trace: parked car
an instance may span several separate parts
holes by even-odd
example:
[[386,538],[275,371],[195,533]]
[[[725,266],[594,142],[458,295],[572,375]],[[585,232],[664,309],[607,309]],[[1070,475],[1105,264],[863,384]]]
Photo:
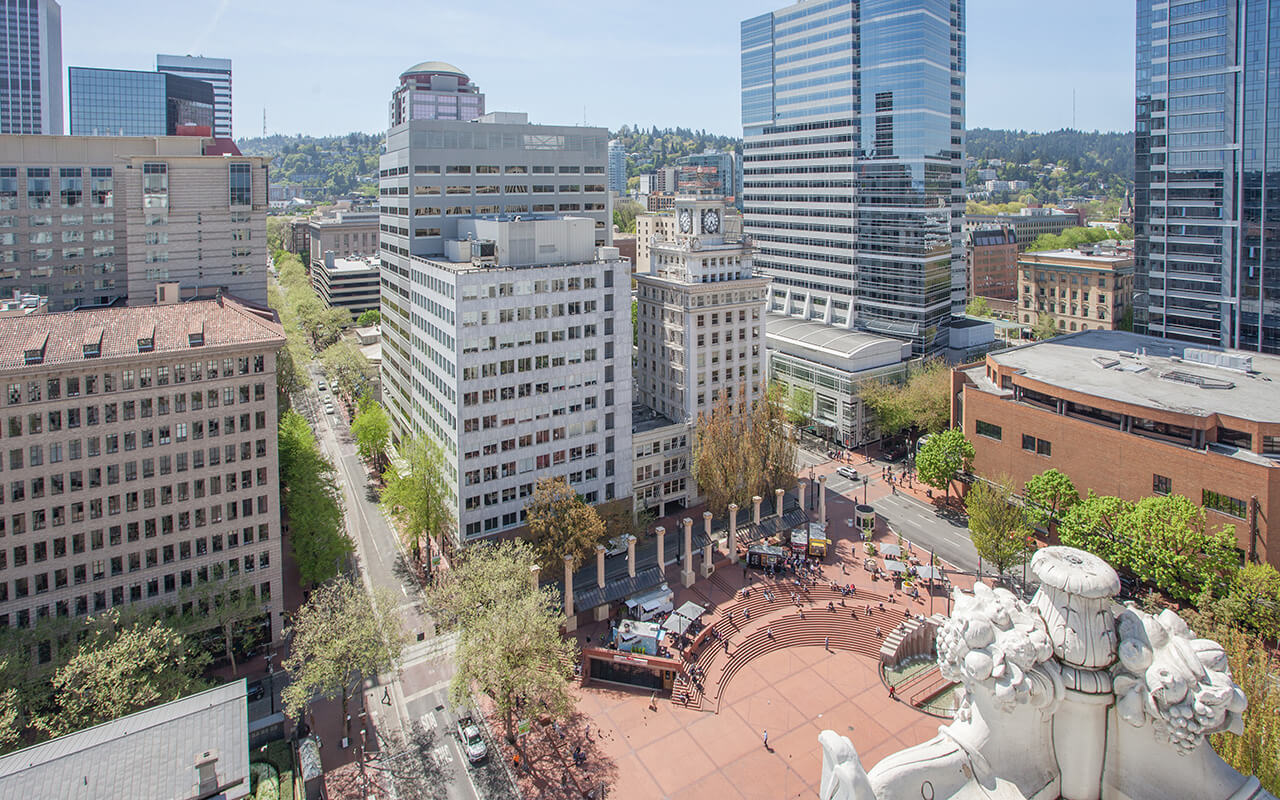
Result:
[[252,702],[262,699],[266,693],[261,682],[256,682],[247,685],[247,701]]
[[487,755],[487,746],[478,726],[470,715],[462,715],[457,722],[457,732],[468,759],[473,764],[482,761]]
[[606,556],[611,557],[623,554],[628,551],[628,543],[625,535],[612,538],[605,543],[606,551]]
[[859,477],[856,470],[847,466],[841,466],[836,469],[837,474],[851,481],[857,481]]
[[323,392],[327,391],[327,385],[323,380],[317,383],[317,387],[318,391]]

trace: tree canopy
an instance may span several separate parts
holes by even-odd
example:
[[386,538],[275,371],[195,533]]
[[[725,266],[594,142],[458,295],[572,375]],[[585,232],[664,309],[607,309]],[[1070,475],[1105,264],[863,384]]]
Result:
[[415,561],[421,562],[421,539],[425,537],[441,546],[454,529],[456,521],[453,510],[453,496],[445,475],[445,458],[440,446],[427,436],[419,435],[401,441],[396,457],[383,475],[385,486],[381,499],[382,506],[398,525],[398,530],[403,542],[410,550]]
[[1217,593],[1225,587],[1230,574],[1237,566],[1236,541],[1232,525],[1214,529],[1207,522],[1204,509],[1181,495],[1148,496],[1139,501],[1116,524],[1116,534],[1123,543],[1122,564],[1142,580],[1155,586],[1170,596],[1182,600],[1190,600],[1207,590]]
[[365,327],[378,324],[380,323],[380,311],[377,309],[367,309],[360,314],[356,319],[356,324],[361,327]]
[[1059,335],[1062,331],[1059,327],[1056,319],[1052,313],[1046,312],[1039,312],[1031,332],[1034,339],[1041,341],[1053,338]]
[[1023,494],[1031,521],[1043,528],[1047,528],[1080,501],[1080,497],[1071,480],[1066,474],[1053,467],[1032,477],[1025,483]]
[[304,584],[311,585],[321,583],[337,575],[346,556],[353,551],[354,545],[345,531],[342,501],[333,466],[320,452],[311,427],[302,416],[291,410],[282,415],[279,426],[278,443],[282,503],[289,522],[289,539]]
[[975,481],[968,491],[965,500],[969,521],[970,537],[980,557],[995,567],[1001,576],[1011,568],[1028,560],[1037,547],[1024,508],[1015,502],[1013,485],[1007,476],[1003,476],[995,482]]
[[786,422],[785,398],[777,385],[768,388],[764,396],[752,405],[740,398],[748,397],[746,385],[738,386],[735,400],[726,390],[719,393],[711,410],[700,414],[695,432],[692,471],[710,511],[718,516],[727,514],[731,502],[747,508],[755,495],[769,497],[776,488],[788,490],[795,485],[796,443]]
[[946,429],[950,423],[951,400],[949,367],[940,359],[930,359],[911,372],[905,381],[873,380],[864,382],[858,390],[859,399],[873,412],[882,434],[891,435],[910,430],[926,433],[935,433]]
[[350,430],[356,443],[357,451],[362,459],[373,465],[375,469],[382,463],[390,438],[390,421],[384,407],[375,401],[368,395],[363,395],[359,403],[356,415],[352,422]]
[[359,398],[377,377],[377,370],[354,342],[348,339],[340,339],[323,350],[319,355],[322,368],[339,392],[349,398]]
[[915,464],[916,472],[921,481],[934,488],[943,490],[948,499],[950,486],[962,471],[969,469],[975,452],[973,446],[965,437],[961,428],[957,427],[932,434],[917,454]]
[[1110,240],[1119,240],[1123,238],[1121,233],[1102,227],[1073,227],[1064,229],[1060,234],[1041,234],[1026,248],[1026,252],[1034,252],[1077,248],[1084,245]]
[[528,526],[533,536],[533,542],[540,564],[544,570],[551,571],[562,564],[564,556],[572,556],[574,569],[591,557],[597,544],[603,543],[606,535],[606,526],[597,511],[583,500],[561,476],[539,479],[526,506]]

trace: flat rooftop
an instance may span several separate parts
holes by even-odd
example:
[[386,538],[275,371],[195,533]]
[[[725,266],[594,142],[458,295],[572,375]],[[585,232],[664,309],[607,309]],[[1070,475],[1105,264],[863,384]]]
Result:
[[1051,266],[1056,262],[1084,262],[1088,265],[1102,267],[1124,266],[1126,261],[1132,264],[1134,257],[1132,250],[1126,251],[1117,251],[1113,249],[1105,249],[1095,253],[1091,250],[1065,249],[1056,250],[1021,253],[1018,257],[1019,262],[1046,264]]
[[645,433],[655,429],[677,424],[677,423],[657,411],[639,403],[632,403],[632,435]]
[[[1280,357],[1234,350],[1209,349],[1170,340],[1121,331],[1085,331],[1008,349],[987,356],[995,363],[1019,369],[1026,376],[1046,384],[1113,401],[1201,417],[1216,413],[1261,422],[1280,422]],[[1198,352],[1251,360],[1249,372],[1198,362]],[[986,380],[983,368],[974,368],[982,380],[976,382],[985,389],[999,391]]]
[[333,267],[329,268],[323,261],[318,262],[328,273],[345,273],[378,272],[380,268],[380,263],[378,259],[373,257],[365,258],[335,258]]

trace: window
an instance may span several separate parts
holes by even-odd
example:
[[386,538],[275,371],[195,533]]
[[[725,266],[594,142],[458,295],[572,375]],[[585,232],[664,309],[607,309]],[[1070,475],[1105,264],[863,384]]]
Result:
[[1244,519],[1246,515],[1246,505],[1245,501],[1206,489],[1202,493],[1202,505],[1207,509],[1215,510],[1233,517]]
[[1159,495],[1169,495],[1171,492],[1171,478],[1157,474],[1153,474],[1153,493]]
[[235,206],[246,206],[252,204],[251,171],[251,165],[246,163],[233,163],[229,165],[230,191],[230,205]]
[[1022,449],[1031,452],[1048,457],[1051,456],[1051,443],[1046,440],[1040,439],[1030,435],[1023,434],[1022,439]]
[[1001,440],[1002,436],[1002,431],[1001,427],[981,420],[976,420],[975,428],[975,432],[980,435],[997,440]]
[[1027,434],[1022,434],[1022,449],[1027,451],[1034,452],[1035,450],[1035,444],[1036,440],[1035,437]]

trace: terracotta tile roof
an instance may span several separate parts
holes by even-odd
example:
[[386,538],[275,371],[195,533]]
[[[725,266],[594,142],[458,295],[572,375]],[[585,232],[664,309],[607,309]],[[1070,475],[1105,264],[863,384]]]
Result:
[[[247,305],[228,297],[165,305],[90,309],[16,317],[0,317],[0,371],[28,369],[27,354],[38,348],[42,357],[34,363],[61,364],[134,356],[142,353],[193,352],[228,345],[282,345],[285,341],[282,327],[271,311]],[[190,335],[203,333],[203,345],[192,347]],[[96,344],[99,356],[86,359],[86,351],[92,352]]]

